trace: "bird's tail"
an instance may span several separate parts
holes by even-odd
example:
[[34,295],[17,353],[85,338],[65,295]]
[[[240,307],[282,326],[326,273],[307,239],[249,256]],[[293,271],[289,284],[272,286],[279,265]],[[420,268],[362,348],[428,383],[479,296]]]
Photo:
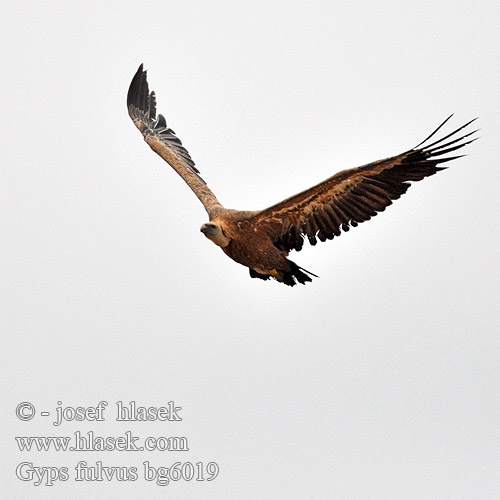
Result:
[[287,260],[290,265],[290,271],[281,271],[283,270],[276,271],[276,274],[263,274],[259,273],[253,269],[249,267],[250,276],[253,278],[258,278],[264,280],[272,278],[289,286],[294,286],[298,283],[303,284],[312,281],[311,276],[318,277],[317,275],[300,267],[291,261]]
[[297,284],[297,283],[304,284],[307,282],[311,282],[312,280],[311,276],[318,277],[317,275],[300,267],[293,262],[288,260],[291,266],[291,270],[287,272],[283,272],[281,277],[279,276],[280,279],[276,278],[280,281],[289,286],[293,286]]

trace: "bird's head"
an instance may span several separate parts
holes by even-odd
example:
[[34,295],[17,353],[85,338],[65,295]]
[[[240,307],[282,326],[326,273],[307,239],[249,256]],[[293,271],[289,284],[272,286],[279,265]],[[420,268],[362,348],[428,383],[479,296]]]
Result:
[[224,232],[220,224],[213,222],[209,222],[201,225],[200,231],[209,239],[217,245],[221,247],[225,247],[230,243],[230,239]]

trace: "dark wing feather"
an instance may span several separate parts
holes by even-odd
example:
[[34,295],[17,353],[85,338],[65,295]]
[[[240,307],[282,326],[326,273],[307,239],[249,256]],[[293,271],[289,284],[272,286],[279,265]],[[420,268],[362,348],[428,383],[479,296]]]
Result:
[[415,148],[396,156],[378,161],[356,168],[341,171],[323,182],[255,214],[250,222],[254,224],[255,230],[267,234],[279,248],[286,251],[301,250],[305,236],[313,246],[319,241],[326,241],[375,216],[406,192],[410,185],[410,181],[418,181],[445,168],[439,165],[463,156],[442,157],[442,155],[458,150],[477,139],[464,140],[478,131],[470,132],[446,143],[446,141],[471,124],[473,120],[442,138],[430,144],[425,145],[442,127],[452,117],[448,117],[434,132]]
[[216,213],[221,206],[213,193],[200,176],[194,162],[180,140],[172,129],[168,127],[164,116],[160,114],[156,117],[156,97],[154,92],[150,92],[147,80],[147,72],[143,70],[143,65],[141,64],[130,85],[127,97],[127,106],[129,114],[134,123],[141,132],[149,146],[175,169],[202,202],[210,216]]

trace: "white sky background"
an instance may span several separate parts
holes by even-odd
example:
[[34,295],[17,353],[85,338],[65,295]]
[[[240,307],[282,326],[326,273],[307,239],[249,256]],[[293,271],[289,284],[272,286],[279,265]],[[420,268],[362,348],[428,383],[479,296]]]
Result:
[[[500,497],[500,392],[498,183],[500,5],[496,2],[275,2],[251,2],[13,2],[3,7],[1,24],[2,68],[1,102],[2,178],[0,185],[2,332],[2,498],[61,499],[329,499],[495,499]],[[211,188],[228,208],[262,209],[339,171],[401,152],[417,144],[453,111],[447,131],[478,115],[481,140],[467,147],[468,156],[450,164],[451,169],[418,183],[386,212],[337,239],[290,256],[293,261],[321,276],[306,286],[290,287],[249,278],[247,269],[231,261],[198,231],[206,216],[202,206],[171,168],[147,148],[128,116],[125,103],[129,82],[142,61],[148,70],[150,87],[157,92],[158,108],[186,146]],[[77,430],[104,435],[187,436],[190,452],[20,453],[13,436],[71,435]],[[184,461],[218,462],[221,475],[213,482],[179,482],[162,488],[141,478],[141,463],[146,460],[156,467]],[[20,401],[31,401],[39,411],[53,411],[58,400],[65,406],[94,406],[103,399],[110,402],[106,422],[71,422],[55,427],[38,415],[30,422],[17,421],[13,411]],[[115,423],[113,405],[119,400],[153,407],[172,401],[182,408],[183,422]],[[74,483],[72,469],[79,460],[111,466],[138,466],[140,478],[134,482]],[[69,466],[71,479],[49,488],[19,481],[13,471],[22,460],[38,466]]]

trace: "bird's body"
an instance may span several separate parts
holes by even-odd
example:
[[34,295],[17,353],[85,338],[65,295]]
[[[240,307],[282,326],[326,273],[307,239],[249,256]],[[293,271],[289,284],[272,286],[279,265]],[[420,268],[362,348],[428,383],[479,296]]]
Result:
[[[249,268],[251,276],[265,280],[271,277],[290,285],[295,284],[294,278],[300,283],[310,281],[310,277],[294,263],[287,259],[288,252],[277,247],[267,235],[255,230],[254,221],[258,212],[240,211],[229,209],[222,209],[219,213],[208,225],[215,224],[227,238],[213,242],[221,247],[225,254],[235,261]],[[205,225],[201,228],[208,238],[212,239],[204,229]]]
[[303,269],[287,258],[291,250],[300,251],[307,237],[311,245],[336,237],[381,212],[408,189],[410,181],[418,181],[444,168],[437,165],[459,157],[441,157],[446,154],[459,149],[474,140],[462,141],[476,131],[470,132],[458,138],[445,142],[451,137],[470,124],[473,120],[437,141],[423,146],[449,119],[444,122],[428,137],[416,147],[398,155],[359,167],[342,171],[320,183],[277,204],[261,211],[241,211],[224,208],[200,176],[189,154],[175,134],[167,125],[165,118],[160,114],[156,119],[156,101],[154,92],[149,92],[146,74],[141,65],[131,83],[127,100],[129,114],[151,148],[172,166],[190,187],[203,204],[209,216],[209,222],[201,226],[201,231],[233,260],[249,268],[251,277],[266,280],[270,278],[291,286],[308,282],[314,274]]

